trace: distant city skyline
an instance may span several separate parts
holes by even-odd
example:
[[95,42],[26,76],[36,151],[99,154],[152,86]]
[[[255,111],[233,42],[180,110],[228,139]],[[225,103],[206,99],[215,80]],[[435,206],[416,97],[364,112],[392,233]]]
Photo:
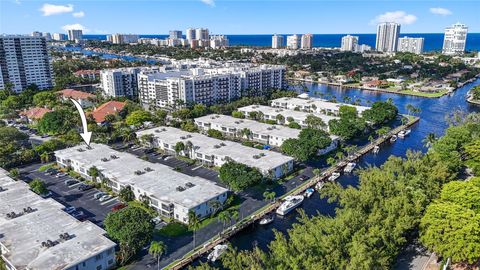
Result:
[[439,2],[427,1],[388,2],[384,1],[303,1],[300,6],[297,1],[230,1],[226,0],[146,1],[137,2],[104,0],[100,1],[73,1],[1,0],[0,17],[0,33],[13,34],[28,34],[34,31],[57,33],[66,33],[68,29],[82,29],[85,35],[121,33],[148,34],[168,34],[170,30],[185,30],[190,27],[205,27],[210,29],[211,34],[271,34],[275,33],[290,34],[302,34],[306,33],[321,34],[362,34],[375,33],[377,22],[396,22],[402,25],[402,33],[442,33],[446,27],[458,22],[468,25],[470,33],[480,33],[480,23],[475,11],[480,9],[480,3],[472,1],[443,1]]

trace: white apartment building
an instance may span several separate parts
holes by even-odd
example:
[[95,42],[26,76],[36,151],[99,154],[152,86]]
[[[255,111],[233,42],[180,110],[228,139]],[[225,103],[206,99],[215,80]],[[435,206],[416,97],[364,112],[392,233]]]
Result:
[[66,34],[60,33],[53,33],[52,35],[52,39],[56,41],[64,41],[68,39],[68,36]]
[[[306,119],[310,115],[312,115],[322,119],[325,124],[325,128],[324,130],[328,132],[328,124],[330,120],[334,119],[338,119],[338,117],[323,114],[292,110],[288,109],[271,107],[262,105],[251,105],[243,107],[237,109],[238,111],[243,113],[246,118],[248,118],[251,112],[261,113],[263,116],[263,120],[272,120],[277,122],[277,124],[283,125],[287,125],[293,122],[298,123],[302,127],[307,127]],[[278,120],[277,118],[280,114],[280,119],[284,118],[282,120]]]
[[193,68],[185,70],[168,70],[153,72],[141,72],[138,76],[138,86],[140,102],[144,105],[154,105],[158,107],[175,107],[179,101],[186,104],[202,103],[200,104],[210,105],[228,102],[236,99],[242,96],[259,96],[269,89],[282,89],[286,87],[285,74],[285,67],[281,66],[268,65],[256,66],[246,64],[229,67]]
[[38,31],[33,31],[31,34],[32,37],[42,37],[42,33]]
[[229,42],[228,38],[224,35],[212,35],[214,36],[210,36],[210,47],[214,49],[229,47]]
[[313,35],[311,34],[303,34],[301,37],[301,49],[312,49],[313,45]]
[[300,36],[296,34],[288,36],[287,37],[287,48],[290,49],[299,49],[301,41],[300,40]]
[[92,179],[87,173],[90,168],[95,167],[100,171],[100,176],[96,181],[103,181],[117,193],[129,186],[138,200],[147,199],[150,206],[157,210],[160,215],[166,218],[171,218],[188,225],[188,214],[191,210],[200,218],[206,217],[212,213],[211,201],[218,201],[223,204],[227,197],[228,190],[217,185],[203,178],[190,176],[176,171],[169,167],[158,163],[151,163],[143,160],[129,153],[116,151],[105,145],[92,143],[89,148],[82,146],[77,146],[61,150],[55,151],[57,164],[62,167],[70,167],[84,177],[88,179]]
[[196,28],[195,31],[195,39],[200,40],[209,40],[209,32],[208,28]]
[[68,35],[68,40],[71,41],[82,40],[83,38],[83,32],[82,30],[78,30],[72,29],[67,31]]
[[376,50],[382,52],[395,52],[397,49],[398,39],[400,32],[400,24],[392,22],[384,22],[377,25],[376,44]]
[[130,68],[107,69],[101,70],[100,75],[101,84],[104,95],[110,97],[123,97],[136,98],[138,94],[137,74],[139,74],[141,70],[146,70],[149,68],[141,67],[134,67]]
[[135,34],[123,34],[115,33],[117,34],[108,35],[107,37],[107,41],[111,42],[114,44],[124,44],[137,43],[139,38],[139,36]]
[[182,31],[178,30],[172,30],[170,31],[169,32],[169,38],[172,39],[182,39]]
[[44,199],[30,190],[29,185],[21,181],[16,181],[10,178],[7,171],[0,169],[0,253],[7,270],[40,269],[90,270],[94,269],[105,270],[115,267],[115,243],[105,237],[106,231],[89,221],[80,221],[63,211],[65,206],[50,198]]
[[272,48],[275,49],[279,49],[284,47],[284,36],[275,34],[272,37]]
[[324,100],[315,98],[307,98],[309,99],[283,97],[271,101],[271,106],[277,108],[281,108],[293,110],[298,111],[310,112],[314,112],[320,114],[328,115],[333,116],[338,116],[340,107],[343,106],[350,106],[356,108],[358,113],[361,114],[366,110],[371,108],[365,106],[361,106],[341,103],[336,103],[328,102]]
[[348,36],[343,36],[341,40],[341,51],[355,51],[358,44],[359,38],[360,37],[356,36],[346,35]]
[[186,39],[190,41],[191,40],[195,40],[196,38],[196,32],[194,28],[188,28],[186,31]]
[[178,143],[182,143],[186,148],[178,154],[197,160],[208,166],[214,166],[219,167],[231,160],[259,170],[265,177],[279,178],[289,173],[293,168],[293,158],[284,155],[273,151],[265,150],[260,150],[255,148],[244,146],[239,143],[212,138],[202,134],[186,132],[182,130],[170,127],[160,127],[137,132],[137,138],[141,138],[144,135],[153,135],[154,139],[153,146],[172,154],[176,154],[175,147]]
[[443,45],[442,53],[449,55],[459,54],[463,54],[465,50],[468,28],[465,24],[457,23],[449,27],[445,28],[444,40]]
[[424,42],[424,38],[403,37],[402,37],[398,39],[398,51],[401,52],[408,52],[418,54],[422,54],[423,52]]
[[368,45],[364,44],[357,44],[355,47],[354,51],[358,53],[363,53],[368,51],[372,51],[372,47]]
[[45,38],[41,37],[10,35],[0,35],[0,89],[5,89],[7,83],[13,83],[13,91],[20,92],[31,84],[35,84],[41,89],[46,89],[54,87],[53,70]]

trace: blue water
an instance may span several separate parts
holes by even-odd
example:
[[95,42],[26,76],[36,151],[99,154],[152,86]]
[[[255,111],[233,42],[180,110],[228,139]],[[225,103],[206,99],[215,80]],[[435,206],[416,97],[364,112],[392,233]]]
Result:
[[[245,45],[246,46],[258,46],[267,47],[271,46],[271,35],[227,35],[229,39],[230,45],[235,46]],[[425,51],[438,51],[442,49],[444,33],[427,33],[423,34],[414,33],[410,34],[402,34],[399,36],[420,37],[425,37],[424,48]],[[314,47],[340,47],[341,43],[341,37],[347,34],[314,34],[313,41]],[[480,33],[469,33],[467,37],[466,51],[480,51]],[[351,34],[354,35],[359,36],[359,43],[369,45],[373,47],[375,46],[375,34]],[[106,35],[84,35],[85,39],[98,40],[106,40]],[[164,39],[169,35],[139,35],[143,38],[157,38]]]

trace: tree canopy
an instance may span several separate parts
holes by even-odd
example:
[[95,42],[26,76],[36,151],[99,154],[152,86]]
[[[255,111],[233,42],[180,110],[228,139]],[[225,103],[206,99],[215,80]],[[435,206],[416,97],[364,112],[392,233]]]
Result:
[[357,115],[358,113],[355,107],[345,105],[340,107],[339,112],[339,119],[333,119],[329,121],[329,128],[331,133],[339,136],[343,139],[348,140],[360,135],[365,131],[366,125],[365,120]]
[[378,101],[373,103],[371,108],[364,111],[362,115],[365,119],[365,120],[370,122],[373,124],[377,125],[386,123],[396,118],[398,114],[398,108],[390,102],[389,102]]
[[134,126],[139,126],[148,121],[152,121],[153,118],[152,117],[151,113],[148,112],[144,110],[136,110],[128,114],[128,115],[125,120],[126,124]]
[[305,128],[300,133],[298,139],[288,139],[284,141],[281,147],[282,152],[286,154],[291,156],[300,161],[305,161],[312,158],[317,154],[318,150],[323,149],[329,146],[332,141],[327,132],[319,129]]
[[255,168],[252,168],[246,165],[231,161],[222,165],[219,171],[219,177],[222,182],[228,185],[231,189],[235,191],[239,191],[251,186],[255,185],[261,182],[263,178],[262,174]]

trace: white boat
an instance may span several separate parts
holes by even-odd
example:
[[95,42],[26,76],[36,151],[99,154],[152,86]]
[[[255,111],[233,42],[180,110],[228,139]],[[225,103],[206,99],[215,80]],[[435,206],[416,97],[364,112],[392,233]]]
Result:
[[304,93],[300,94],[297,96],[298,98],[307,99],[309,98],[309,94],[307,93]]
[[397,140],[397,136],[396,135],[392,135],[391,139],[390,137],[390,142],[395,142]]
[[308,198],[311,197],[312,193],[313,194],[315,190],[314,188],[309,188],[304,192],[304,196]]
[[228,249],[228,245],[224,244],[219,244],[214,247],[212,252],[207,256],[207,259],[212,262],[214,262]]
[[373,152],[375,154],[377,154],[379,152],[380,148],[377,144],[375,147],[374,145]]
[[315,185],[317,191],[320,191],[322,189],[325,184],[325,182],[321,181],[317,183],[316,186]]
[[265,225],[269,224],[273,222],[275,218],[275,216],[271,214],[267,214],[266,216],[262,218],[259,222],[260,225]]
[[352,162],[348,163],[344,169],[344,172],[347,173],[351,173],[354,169],[356,167],[356,163],[355,162]]
[[406,129],[405,132],[405,136],[407,136],[411,133],[411,129]]
[[333,173],[332,173],[328,179],[328,180],[333,182],[334,181],[340,177],[340,173],[336,172],[335,172]]
[[296,196],[289,196],[285,197],[284,201],[276,211],[277,214],[282,215],[286,215],[301,204],[303,201],[305,196],[299,195]]
[[401,131],[397,134],[398,137],[403,139],[406,135],[405,136],[405,131],[403,130]]

